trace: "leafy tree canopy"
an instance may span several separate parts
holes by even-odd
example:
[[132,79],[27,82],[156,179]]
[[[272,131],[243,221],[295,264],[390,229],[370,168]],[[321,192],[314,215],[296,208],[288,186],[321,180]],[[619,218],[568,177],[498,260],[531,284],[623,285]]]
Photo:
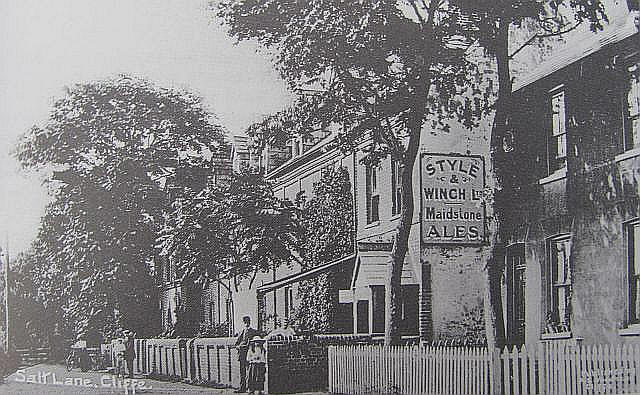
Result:
[[122,76],[102,81],[76,85],[66,90],[66,94],[54,103],[49,119],[41,125],[35,125],[21,138],[15,154],[26,169],[42,170],[52,191],[53,201],[47,206],[33,250],[38,267],[37,280],[42,300],[62,306],[65,318],[76,330],[78,335],[108,335],[121,326],[130,327],[140,334],[154,330],[144,327],[151,322],[138,320],[142,313],[155,310],[153,273],[156,253],[154,243],[171,203],[165,187],[167,176],[175,172],[176,167],[199,168],[210,166],[211,154],[221,147],[224,131],[199,98],[188,92],[158,87],[143,79]]
[[175,203],[173,212],[163,231],[163,235],[160,239],[164,254],[176,262],[184,279],[203,284],[223,278],[250,278],[252,282],[258,272],[265,272],[282,264],[290,264],[292,260],[299,259],[295,253],[299,235],[298,212],[291,204],[275,197],[271,187],[259,173],[243,173],[232,175],[228,181],[205,189],[194,199],[184,199]]
[[475,79],[480,77],[475,64],[468,61],[467,50],[470,24],[450,2],[368,0],[363,2],[307,1],[222,1],[217,13],[229,27],[229,33],[239,39],[255,39],[274,52],[275,65],[293,89],[318,88],[321,93],[302,95],[292,108],[267,118],[260,124],[250,128],[250,132],[262,132],[269,139],[279,131],[304,134],[321,125],[341,124],[339,147],[353,147],[364,133],[371,132],[375,143],[370,152],[373,161],[390,154],[401,158],[411,130],[419,129],[428,118],[436,128],[449,128],[443,119],[457,116],[471,126],[483,105],[482,99],[474,100],[465,97],[479,92]]

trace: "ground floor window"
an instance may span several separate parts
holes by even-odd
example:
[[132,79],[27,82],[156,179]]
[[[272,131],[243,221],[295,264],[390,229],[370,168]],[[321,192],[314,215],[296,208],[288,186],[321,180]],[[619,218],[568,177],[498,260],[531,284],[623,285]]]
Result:
[[551,333],[570,332],[570,327],[572,280],[571,253],[571,235],[560,235],[555,237],[548,239],[547,280],[547,307],[546,332]]
[[627,241],[627,256],[628,278],[628,318],[630,324],[640,323],[640,218],[626,223],[625,226]]
[[402,303],[401,326],[401,333],[404,335],[415,335],[419,334],[419,285],[406,285],[402,287]]
[[[400,322],[399,324],[402,335],[415,335],[419,333],[419,285],[402,285],[400,297],[401,301]],[[386,317],[385,302],[385,287],[380,285],[371,286],[372,292],[372,313],[373,317],[372,329],[372,333],[380,334],[385,332],[385,321]]]
[[368,314],[369,306],[368,300],[358,300],[356,306],[357,333],[361,334],[365,333],[369,333],[369,318]]
[[384,333],[385,329],[385,290],[384,286],[371,286],[372,294],[373,321],[372,326],[372,333]]
[[346,334],[353,333],[353,307],[352,303],[338,303],[335,318],[335,329],[336,333],[341,333]]

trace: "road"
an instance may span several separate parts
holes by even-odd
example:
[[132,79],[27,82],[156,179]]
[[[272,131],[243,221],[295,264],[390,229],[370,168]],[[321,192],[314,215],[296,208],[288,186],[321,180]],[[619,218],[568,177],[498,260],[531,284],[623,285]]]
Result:
[[[68,372],[64,366],[56,365],[40,364],[17,372],[6,379],[4,384],[0,384],[0,394],[51,394],[78,395],[93,394],[97,395],[108,394],[186,394],[233,394],[233,389],[217,389],[197,386],[181,383],[153,380],[137,377],[129,382],[104,372],[82,372],[78,369]],[[306,395],[320,395],[320,392]]]

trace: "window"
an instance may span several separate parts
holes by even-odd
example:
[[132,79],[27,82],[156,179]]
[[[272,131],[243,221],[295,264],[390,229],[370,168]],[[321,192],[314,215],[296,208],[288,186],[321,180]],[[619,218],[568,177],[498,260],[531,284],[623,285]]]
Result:
[[166,320],[167,318],[166,324],[167,329],[173,325],[173,317],[172,312],[170,306],[167,310],[167,315]]
[[372,333],[385,333],[385,287],[378,285],[371,285],[372,297],[372,312],[373,318],[372,329]]
[[293,313],[293,289],[290,287],[286,287],[285,290],[285,304],[284,308],[285,318],[289,319]]
[[523,345],[525,338],[525,297],[526,277],[525,250],[523,242],[507,246],[505,257],[506,281],[506,306],[507,320],[506,324],[508,344]]
[[367,208],[367,223],[379,221],[379,195],[377,181],[377,168],[373,166],[368,166],[366,169],[366,186]]
[[215,325],[216,323],[214,319],[214,304],[215,303],[211,302],[209,304],[209,319],[210,325]]
[[640,147],[640,73],[638,63],[628,68],[629,74],[629,88],[626,99],[626,106],[624,128],[624,147],[625,151]]
[[548,247],[549,255],[548,260],[547,285],[548,283],[547,292],[548,301],[547,310],[546,329],[548,333],[570,332],[571,299],[572,283],[571,262],[570,258],[571,246],[571,238],[567,235],[563,235],[552,238],[548,242]]
[[360,334],[365,333],[369,333],[369,311],[368,300],[358,300],[356,306],[357,333]]
[[551,133],[548,144],[549,170],[549,174],[566,167],[567,145],[566,114],[565,94],[563,90],[559,91],[553,91],[551,101],[552,118]]
[[176,264],[174,259],[168,258],[163,261],[163,280],[166,284],[167,283],[175,282],[177,278],[176,269]]
[[168,283],[170,280],[170,274],[168,257],[167,259],[163,259],[161,264],[162,280],[163,283]]
[[207,319],[207,296],[205,292],[201,292],[200,305],[200,310],[199,308],[200,316],[200,321],[201,323],[205,323]]
[[402,299],[401,310],[401,333],[404,335],[415,335],[419,334],[419,285],[402,285],[401,290]]
[[225,301],[225,317],[226,321],[225,321],[228,325],[233,326],[233,302],[231,298],[227,298]]
[[400,213],[402,205],[402,192],[401,185],[402,187],[401,176],[401,162],[396,160],[391,160],[392,196],[392,215],[396,215]]
[[627,239],[628,282],[629,301],[628,305],[629,311],[629,324],[640,323],[640,243],[640,219],[636,219],[625,224]]
[[296,138],[293,143],[293,156],[296,157],[300,155],[301,153],[301,144],[300,140]]

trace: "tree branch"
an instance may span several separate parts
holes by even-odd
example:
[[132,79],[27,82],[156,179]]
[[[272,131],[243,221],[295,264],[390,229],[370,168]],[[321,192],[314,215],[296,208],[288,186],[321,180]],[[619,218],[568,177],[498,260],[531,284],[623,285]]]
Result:
[[517,54],[530,44],[536,39],[541,39],[556,36],[560,36],[568,33],[574,30],[582,24],[582,19],[566,30],[562,30],[545,34],[536,34],[529,39],[523,44],[515,51],[509,55],[509,59],[513,59]]
[[258,271],[258,267],[257,265],[254,269],[252,277],[249,283],[249,289],[251,289],[254,282],[257,276]]
[[[422,29],[424,29],[425,25],[425,20],[421,14],[420,13],[415,1],[411,0],[410,3],[420,23]],[[423,5],[424,4],[424,0],[422,0]]]

